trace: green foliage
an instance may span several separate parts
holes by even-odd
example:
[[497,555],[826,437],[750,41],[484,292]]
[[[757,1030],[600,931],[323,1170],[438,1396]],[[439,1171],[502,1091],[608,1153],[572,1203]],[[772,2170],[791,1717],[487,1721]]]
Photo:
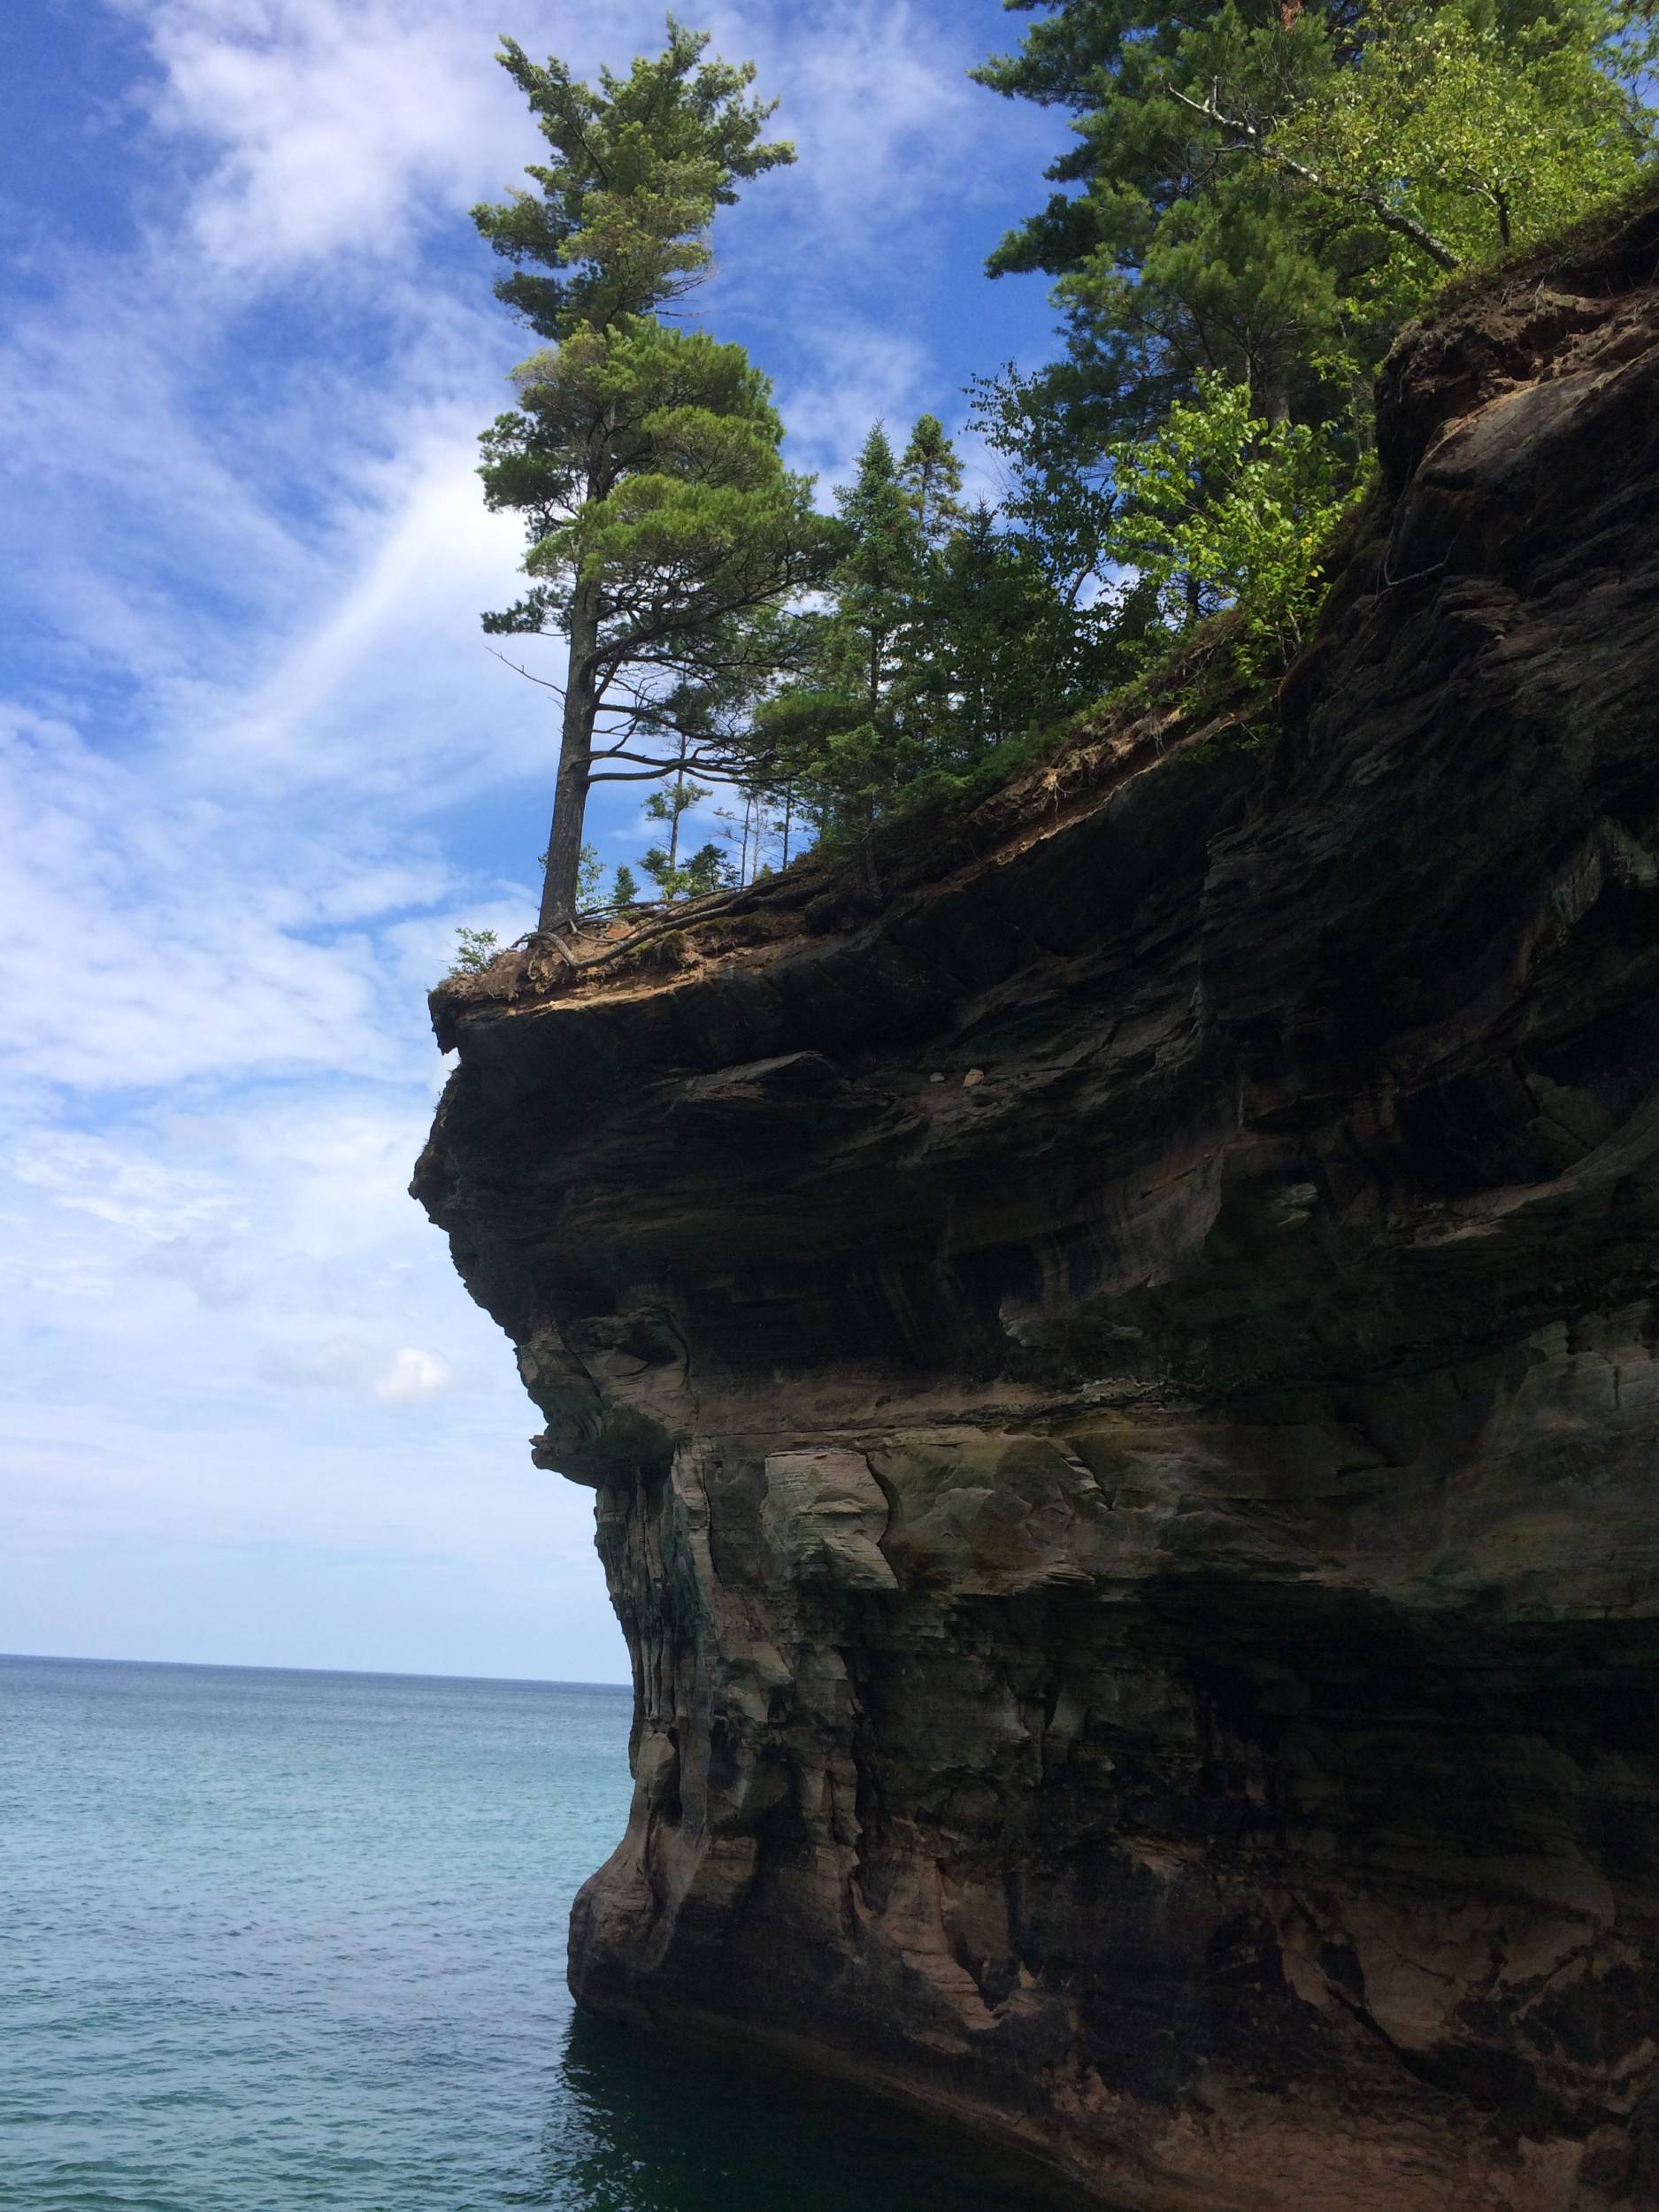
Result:
[[[1177,15],[1135,0],[1008,0],[1033,20],[1021,48],[974,73],[995,90],[1069,111],[1071,142],[1048,172],[1056,192],[991,258],[991,273],[1042,269],[1053,276],[1068,335],[1068,358],[1031,378],[1010,370],[975,386],[977,425],[1010,472],[1010,524],[1031,536],[1056,580],[1137,572],[1165,636],[1222,605],[1238,609],[1233,644],[1243,673],[1265,680],[1299,650],[1322,591],[1317,551],[1337,514],[1367,479],[1371,380],[1396,332],[1448,273],[1561,224],[1623,188],[1655,142],[1641,71],[1653,61],[1652,10],[1607,0],[1205,0]],[[1114,611],[1121,658],[1148,605],[1133,594]]]
[[1076,367],[1113,437],[1138,436],[1152,427],[1203,365],[1217,365],[1251,388],[1267,414],[1302,398],[1301,365],[1335,336],[1340,321],[1332,264],[1289,222],[1284,186],[1248,157],[1216,157],[1209,144],[1215,135],[1182,109],[1174,88],[1247,79],[1250,96],[1264,100],[1304,93],[1333,66],[1325,11],[1202,4],[1179,16],[1130,0],[1069,0],[1029,32],[1023,53],[989,63],[977,74],[998,91],[1071,107],[1074,143],[1048,173],[1064,188],[992,256],[992,273],[1041,268],[1055,276]]
[[642,856],[641,865],[656,884],[659,897],[668,900],[700,895],[719,887],[727,879],[725,861],[718,845],[709,842],[682,862],[678,852],[681,818],[711,795],[711,790],[678,772],[672,785],[651,795],[643,810],[648,819],[668,825],[670,839],[666,846],[653,846]]
[[[1048,488],[1034,471],[1028,529],[1005,528],[987,504],[962,507],[960,462],[935,418],[923,417],[899,461],[879,425],[865,441],[856,480],[837,497],[845,549],[829,580],[826,608],[802,617],[799,674],[760,705],[756,727],[774,787],[787,787],[822,836],[851,837],[895,810],[977,787],[995,761],[1010,759],[1036,731],[1135,673],[1148,651],[1153,612],[1150,593],[1115,591],[1082,603],[1076,539],[1059,548],[1041,529]],[[1079,492],[1076,533],[1089,529],[1092,561],[1099,527],[1082,519]],[[1024,390],[1014,379],[1008,388],[1018,404]]]
[[672,785],[651,795],[643,810],[646,818],[669,825],[669,841],[666,848],[652,847],[643,857],[641,864],[657,883],[660,895],[669,898],[688,895],[692,886],[679,861],[680,825],[682,816],[712,794],[710,788],[687,780],[683,772],[678,772]]
[[916,423],[898,467],[898,477],[923,543],[932,547],[941,542],[964,516],[960,499],[963,479],[962,464],[937,417],[925,413]]
[[1363,435],[1367,384],[1394,333],[1449,265],[1502,243],[1501,197],[1513,225],[1557,221],[1616,185],[1651,135],[1635,84],[1632,10],[1613,0],[1375,1],[1207,0],[1177,15],[1135,0],[1012,0],[1019,12],[1041,13],[1018,53],[992,60],[975,74],[996,90],[1070,110],[1071,142],[1048,173],[1060,189],[992,256],[992,272],[1043,269],[1054,276],[1070,339],[1071,369],[1114,440],[1144,435],[1207,370],[1248,387],[1255,412],[1269,421],[1344,422]]
[[[740,880],[776,835],[861,838],[895,809],[979,787],[1065,715],[1130,681],[1194,621],[1225,607],[1239,672],[1265,685],[1302,649],[1322,595],[1321,546],[1370,472],[1371,381],[1398,328],[1448,274],[1563,223],[1624,187],[1654,145],[1642,74],[1659,37],[1638,0],[1200,0],[1177,15],[1137,0],[1006,0],[1031,21],[1022,48],[975,73],[996,91],[1062,108],[1071,123],[1048,204],[997,248],[991,271],[1047,271],[1066,323],[1063,361],[974,380],[972,420],[1005,475],[1001,508],[964,503],[962,464],[939,418],[921,415],[899,453],[878,423],[829,518],[814,511],[811,483],[785,468],[771,387],[740,349],[661,314],[707,274],[714,210],[793,151],[764,137],[770,109],[752,98],[753,69],[707,59],[707,39],[670,20],[664,52],[588,86],[507,44],[502,53],[549,148],[526,190],[473,212],[480,232],[513,268],[496,292],[546,342],[514,373],[516,403],[483,437],[486,500],[525,520],[526,590],[485,628],[568,638],[563,740],[542,924],[599,896],[598,858],[580,842],[581,810],[595,781],[673,780],[644,809],[668,833],[639,864],[663,899],[683,899],[733,879],[715,843],[681,859],[680,818],[722,784],[742,793]],[[638,896],[632,870],[620,869],[616,902]]]
[[647,819],[668,823],[671,826],[671,842],[677,843],[677,831],[680,817],[712,794],[710,789],[681,778],[666,789],[652,793],[643,810]]
[[[856,828],[873,820],[895,787],[915,766],[915,746],[907,710],[912,624],[928,558],[924,530],[883,427],[878,423],[864,442],[854,482],[837,492],[841,554],[826,581],[829,611],[810,612],[799,618],[796,680],[763,704],[757,718],[761,740],[781,775],[809,787],[820,828]],[[947,444],[930,457],[933,482],[941,485],[955,459]]]
[[[586,842],[580,847],[577,881],[577,902],[579,909],[586,909],[595,902],[603,877],[603,864],[596,847]],[[547,867],[549,856],[544,852],[538,859],[537,866]]]
[[642,857],[641,864],[655,883],[660,898],[672,901],[703,895],[722,887],[727,879],[727,863],[718,846],[711,841],[704,844],[680,864],[676,864],[663,847],[652,847]]
[[1036,729],[1114,689],[1138,671],[1147,656],[1153,609],[1148,593],[1109,592],[1085,607],[1077,607],[1056,584],[1031,538],[1001,528],[989,505],[980,503],[946,543],[930,577],[916,626],[922,646],[913,679],[917,706],[924,711],[926,743],[917,781],[936,789],[942,778],[972,777],[988,754],[1018,743]]
[[584,843],[580,849],[577,901],[579,909],[587,909],[597,903],[603,873],[603,864],[597,849],[590,843]]
[[[570,626],[578,584],[593,585],[599,657],[611,665],[634,661],[692,687],[726,664],[732,620],[812,580],[821,565],[825,527],[810,505],[810,480],[786,472],[778,453],[783,427],[770,401],[770,386],[738,347],[642,319],[603,332],[580,328],[557,349],[534,355],[514,373],[521,404],[484,434],[482,476],[488,506],[524,513],[533,539],[524,566],[535,583],[522,601],[484,621],[493,634],[562,632]],[[664,695],[655,727],[669,728],[676,718],[673,697]]]
[[452,976],[480,972],[488,967],[500,949],[496,932],[460,928],[457,930],[457,945],[448,973]]
[[1114,557],[1136,569],[1156,595],[1165,621],[1176,632],[1218,607],[1235,605],[1239,618],[1238,663],[1244,675],[1261,680],[1281,673],[1303,644],[1324,590],[1318,555],[1351,494],[1339,442],[1306,426],[1266,423],[1252,413],[1248,388],[1210,374],[1200,378],[1194,401],[1177,400],[1156,436],[1113,454],[1119,511],[1110,538]]
[[624,864],[617,868],[612,890],[612,906],[626,910],[636,904],[639,895],[638,883],[631,868]]
[[1001,511],[1005,526],[1021,539],[1068,604],[1076,604],[1088,580],[1100,574],[1104,563],[1103,541],[1112,507],[1106,450],[1118,421],[1074,362],[1067,361],[1027,375],[1009,362],[996,377],[977,376],[970,386],[971,420],[1004,470],[1004,490]]
[[524,94],[550,151],[547,161],[526,168],[537,191],[515,190],[505,203],[474,207],[473,221],[495,251],[516,265],[495,287],[497,296],[544,338],[561,341],[580,326],[603,329],[655,311],[706,275],[710,257],[707,232],[716,207],[735,202],[737,184],[795,159],[790,144],[763,142],[762,132],[775,106],[748,98],[755,67],[703,60],[709,35],[688,31],[669,17],[667,46],[657,58],[636,58],[626,78],[602,68],[596,89],[572,79],[566,64],[554,57],[538,67],[509,39],[497,57]]
[[1272,136],[1272,147],[1300,162],[1325,196],[1386,202],[1413,219],[1459,263],[1479,260],[1557,228],[1628,186],[1652,142],[1652,119],[1634,108],[1624,87],[1604,68],[1604,36],[1592,14],[1554,25],[1524,23],[1507,38],[1493,19],[1409,0],[1373,0],[1363,19],[1364,42],[1355,67],[1332,76]]
[[568,641],[560,758],[542,905],[542,927],[569,918],[578,902],[581,824],[589,788],[599,780],[649,780],[685,764],[720,767],[721,714],[734,687],[765,675],[770,606],[820,574],[828,548],[807,480],[785,470],[769,386],[740,349],[657,317],[709,272],[708,226],[741,182],[793,158],[791,148],[763,140],[769,109],[748,97],[754,70],[704,59],[707,40],[670,20],[666,50],[588,87],[556,58],[538,68],[509,42],[500,58],[527,97],[551,156],[526,172],[537,188],[473,211],[479,231],[515,267],[496,292],[548,343],[514,372],[518,403],[484,434],[481,472],[488,504],[524,517],[529,589],[514,605],[484,618],[487,633],[561,635]]

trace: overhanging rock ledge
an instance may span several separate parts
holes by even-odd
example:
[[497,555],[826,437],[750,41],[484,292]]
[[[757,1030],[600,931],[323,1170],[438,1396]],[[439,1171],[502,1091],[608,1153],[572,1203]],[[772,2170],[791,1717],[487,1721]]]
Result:
[[634,1802],[626,1836],[576,1905],[571,1978],[583,2003],[649,2028],[784,2057],[945,2117],[1133,2212],[1600,2212],[1659,2203],[1659,219],[1651,202],[1600,235],[1452,303],[1395,350],[1379,399],[1386,494],[1283,699],[1277,743],[1242,750],[1156,703],[1122,714],[949,831],[887,862],[880,904],[807,867],[580,977],[541,975],[519,956],[434,995],[441,1033],[460,1054],[416,1183],[472,1291],[508,1332],[547,1425],[537,1460],[595,1488],[599,1546],[635,1667]]

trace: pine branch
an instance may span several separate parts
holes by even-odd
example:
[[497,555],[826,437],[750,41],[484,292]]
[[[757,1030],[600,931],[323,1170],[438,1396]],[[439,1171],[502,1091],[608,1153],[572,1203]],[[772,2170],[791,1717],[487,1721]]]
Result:
[[492,647],[488,647],[488,650],[503,664],[531,682],[553,692],[563,700],[565,693],[565,687],[537,676],[520,664],[513,662]]

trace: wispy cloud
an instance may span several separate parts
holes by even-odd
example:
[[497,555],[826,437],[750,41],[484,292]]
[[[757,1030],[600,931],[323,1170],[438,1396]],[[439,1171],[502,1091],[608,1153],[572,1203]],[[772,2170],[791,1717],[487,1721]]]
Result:
[[[236,1632],[205,1594],[246,1546],[287,1547],[296,1564],[269,1617],[288,1650],[219,1644],[223,1654],[419,1664],[408,1642],[355,1643],[305,1591],[349,1592],[348,1559],[368,1560],[452,1626],[427,1664],[502,1663],[488,1586],[528,1591],[520,1561],[534,1553],[545,1602],[515,1615],[519,1667],[578,1675],[618,1671],[580,1494],[527,1468],[522,1440],[534,1421],[491,1325],[468,1303],[404,1187],[441,1077],[421,1003],[462,923],[513,936],[527,924],[550,748],[547,697],[488,658],[476,617],[515,591],[518,533],[479,502],[474,434],[496,411],[522,337],[496,307],[466,208],[513,185],[538,141],[493,52],[498,21],[482,0],[103,0],[143,35],[155,70],[96,119],[133,224],[118,247],[50,202],[19,212],[27,268],[0,335],[0,584],[11,625],[0,662],[0,935],[8,970],[0,1281],[14,1349],[0,1394],[17,1619],[166,1621],[166,1591],[204,1636]],[[949,250],[970,273],[1035,141],[966,85],[962,71],[1001,19],[995,0],[725,1],[707,16],[720,50],[755,57],[802,159],[721,219],[720,273],[699,307],[777,375],[798,465],[842,477],[872,419],[948,411],[962,373],[931,305]],[[587,72],[660,40],[658,0],[526,0],[507,27]],[[591,830],[611,862],[638,852],[635,792],[597,806]],[[459,1578],[452,1619],[430,1579],[444,1560]],[[153,1601],[130,1565],[143,1546],[165,1586]]]
[[344,0],[120,0],[142,19],[164,73],[150,104],[153,121],[207,153],[207,168],[192,194],[188,222],[197,245],[220,270],[272,274],[319,256],[343,253],[379,265],[406,253],[415,235],[445,209],[489,188],[491,149],[508,134],[512,105],[479,51],[488,36],[475,10],[408,0],[345,5]]
[[[531,148],[517,93],[492,63],[494,14],[462,0],[119,0],[142,20],[164,73],[150,104],[156,123],[208,150],[208,167],[193,191],[188,223],[197,242],[220,269],[268,273],[340,251],[373,265],[397,257],[434,219],[516,184]],[[715,50],[757,60],[762,92],[780,99],[777,125],[799,148],[798,194],[818,203],[814,244],[821,252],[830,229],[879,208],[889,220],[938,196],[990,196],[1010,133],[987,142],[984,100],[964,76],[985,46],[974,11],[926,9],[911,0],[830,0],[807,16],[770,0],[704,9]],[[514,11],[514,34],[534,56],[555,49],[581,73],[661,43],[664,11],[648,0],[572,7],[535,0]]]
[[813,12],[810,22],[764,5],[721,13],[725,43],[755,55],[764,85],[780,94],[777,125],[798,147],[795,190],[820,204],[814,234],[821,245],[826,226],[838,243],[845,240],[863,254],[879,250],[907,213],[935,206],[941,191],[976,196],[991,192],[999,162],[995,148],[987,163],[981,99],[964,73],[980,50],[965,23],[901,0],[842,0]]
[[910,419],[933,397],[931,364],[924,347],[912,337],[886,334],[856,319],[827,333],[803,373],[785,383],[780,397],[789,428],[789,456],[793,465],[823,475],[826,486],[847,480],[858,450],[874,422],[882,419],[902,444]]

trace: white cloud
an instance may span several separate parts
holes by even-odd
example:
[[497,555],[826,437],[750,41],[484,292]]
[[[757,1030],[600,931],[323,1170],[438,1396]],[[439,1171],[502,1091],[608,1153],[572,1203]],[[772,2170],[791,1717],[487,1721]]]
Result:
[[928,394],[928,358],[920,343],[906,335],[884,334],[853,319],[826,332],[805,373],[787,382],[780,401],[789,426],[789,457],[794,465],[820,475],[819,497],[827,505],[832,485],[849,480],[859,449],[874,422],[884,419],[890,434],[901,446],[913,416],[924,408]]
[[[422,1002],[464,923],[513,938],[527,923],[551,750],[549,700],[488,657],[476,614],[514,593],[518,532],[479,501],[473,445],[523,338],[495,307],[465,209],[511,187],[538,145],[518,94],[491,58],[498,21],[486,0],[115,0],[149,42],[159,71],[143,127],[100,141],[147,228],[129,250],[65,231],[73,210],[27,220],[30,278],[0,337],[1,579],[23,641],[0,695],[0,941],[8,972],[0,1286],[12,1342],[0,1385],[14,1623],[58,1603],[76,1631],[8,1630],[40,1648],[104,1648],[104,1613],[157,1653],[423,1663],[409,1644],[352,1644],[337,1619],[273,1614],[272,1647],[242,1644],[204,1594],[251,1547],[302,1616],[311,1581],[351,1605],[418,1569],[422,1608],[452,1570],[480,1617],[511,1587],[522,1671],[615,1675],[618,1653],[590,1548],[588,1498],[529,1468],[524,1441],[535,1421],[495,1325],[472,1306],[405,1187],[442,1075]],[[709,313],[778,372],[797,463],[843,476],[871,419],[941,408],[925,295],[937,262],[937,196],[987,192],[1025,143],[1003,110],[987,142],[963,73],[974,35],[952,9],[874,0],[742,0],[711,15],[718,50],[756,58],[802,158],[721,218]],[[583,73],[660,40],[661,0],[527,0],[511,27],[532,53],[561,52]],[[625,858],[637,792],[596,807],[591,834]],[[168,1609],[230,1643],[163,1642]],[[499,1650],[477,1622],[434,1665]],[[129,1563],[142,1555],[162,1578],[152,1606]]]
[[[322,255],[346,253],[373,265],[396,258],[432,222],[514,185],[534,149],[518,94],[494,63],[495,12],[460,0],[119,0],[140,18],[165,74],[150,111],[163,128],[205,142],[215,158],[196,192],[190,220],[196,240],[219,269],[270,274]],[[533,51],[550,39],[581,68],[636,39],[649,45],[660,35],[661,12],[653,5],[607,0],[602,16],[532,6],[519,40]]]
[[101,1134],[50,1130],[34,1133],[13,1148],[10,1167],[19,1182],[51,1194],[61,1206],[94,1216],[148,1245],[170,1240],[221,1215],[231,1202],[207,1177],[133,1155]]
[[5,1080],[66,1084],[90,1090],[305,1069],[393,1073],[404,1056],[377,1018],[375,954],[366,935],[337,933],[342,925],[370,922],[389,907],[434,903],[453,887],[442,863],[390,864],[383,850],[298,824],[278,824],[170,790],[165,769],[112,761],[63,725],[15,714],[0,727],[0,832],[12,863],[0,880],[0,941],[7,949],[14,1043]]
[[[165,74],[150,110],[158,126],[212,149],[211,165],[196,187],[189,219],[196,240],[220,270],[271,274],[320,256],[343,253],[373,265],[398,256],[425,227],[514,187],[538,149],[517,90],[495,64],[495,12],[474,0],[117,0],[141,19]],[[987,129],[987,99],[965,76],[983,50],[975,26],[905,0],[827,0],[809,16],[773,0],[704,9],[716,52],[757,62],[759,94],[780,101],[774,130],[796,143],[800,165],[791,178],[766,180],[758,196],[787,200],[794,229],[803,201],[813,204],[814,244],[868,251],[868,231],[849,232],[879,208],[888,220],[949,192],[956,199],[993,193],[999,172],[1049,139],[1009,109]],[[516,11],[513,34],[534,58],[554,50],[580,74],[660,45],[664,14],[653,0],[606,0],[603,8],[534,0]]]
[[978,49],[908,0],[839,0],[803,21],[795,12],[759,6],[726,12],[732,28],[722,42],[756,58],[764,89],[780,97],[776,128],[797,145],[799,191],[816,196],[838,229],[856,221],[860,250],[871,250],[870,212],[884,211],[883,242],[891,246],[893,219],[935,198],[942,187],[957,196],[985,190],[995,158],[964,165],[962,156],[970,139],[984,140],[982,99],[964,74]]
[[436,1356],[416,1348],[402,1347],[396,1352],[374,1383],[375,1395],[388,1403],[417,1403],[437,1396],[452,1386],[453,1376],[446,1363]]
[[478,186],[481,153],[503,115],[489,77],[473,65],[472,29],[453,9],[335,4],[330,0],[149,0],[140,12],[165,74],[151,111],[163,127],[207,141],[218,156],[196,197],[192,226],[198,242],[220,267],[269,270],[338,249],[380,261],[405,249],[411,227]]
[[349,783],[397,810],[429,812],[468,792],[546,759],[547,694],[534,692],[490,655],[480,627],[480,610],[515,595],[523,534],[513,521],[485,511],[475,474],[477,425],[488,403],[481,377],[475,396],[434,420],[425,409],[400,426],[396,455],[366,472],[335,574],[252,686],[217,699],[190,742],[201,774],[231,765],[236,776],[267,788],[324,787]]

